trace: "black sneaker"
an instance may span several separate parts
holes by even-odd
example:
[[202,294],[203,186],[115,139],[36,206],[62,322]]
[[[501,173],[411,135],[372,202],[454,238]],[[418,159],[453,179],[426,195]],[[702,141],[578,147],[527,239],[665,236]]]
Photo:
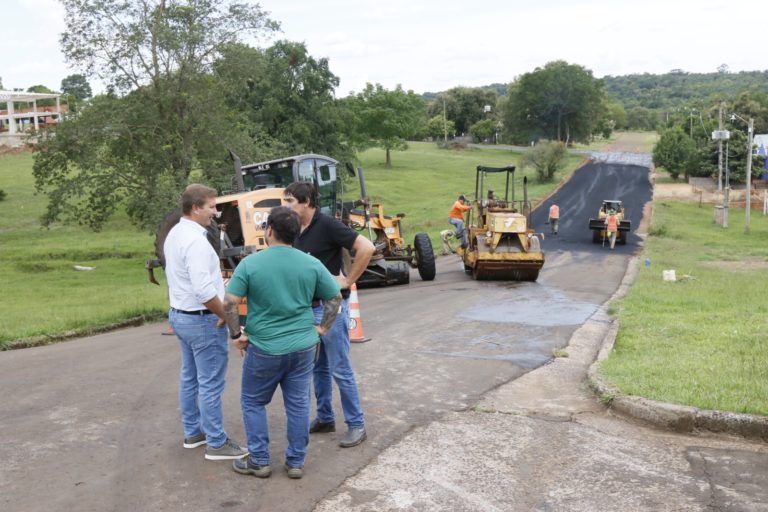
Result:
[[248,455],[248,451],[242,448],[228,438],[222,446],[217,448],[214,448],[208,445],[205,450],[205,458],[209,460],[225,460],[240,459]]
[[257,465],[252,463],[250,457],[238,459],[233,461],[233,470],[236,472],[241,474],[252,475],[259,478],[268,478],[271,474],[271,467],[268,465]]
[[309,433],[330,433],[336,431],[335,425],[335,421],[325,422],[319,420],[319,419],[315,419],[310,423]]
[[183,447],[189,449],[195,448],[200,446],[206,444],[206,435],[203,433],[201,433],[196,435],[189,438],[184,438]]
[[303,476],[303,467],[298,467],[290,466],[287,461],[285,464],[285,468],[287,472],[288,477],[292,479],[301,479]]

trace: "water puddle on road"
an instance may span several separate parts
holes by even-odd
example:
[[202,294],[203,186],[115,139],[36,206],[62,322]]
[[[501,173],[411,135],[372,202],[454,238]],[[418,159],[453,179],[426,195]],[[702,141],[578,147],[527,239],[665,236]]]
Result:
[[597,305],[571,299],[561,292],[535,283],[518,283],[509,286],[509,293],[502,298],[498,297],[493,301],[481,302],[459,313],[463,318],[476,321],[506,323],[512,323],[535,326],[560,326],[579,325],[585,322],[597,309]]

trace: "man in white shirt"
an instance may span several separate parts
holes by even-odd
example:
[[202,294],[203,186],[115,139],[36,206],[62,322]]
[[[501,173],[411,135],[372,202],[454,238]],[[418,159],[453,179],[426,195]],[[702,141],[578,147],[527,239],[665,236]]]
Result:
[[182,358],[179,399],[184,433],[184,448],[194,448],[206,444],[205,458],[211,460],[228,460],[243,458],[248,452],[229,439],[223,427],[221,396],[224,389],[228,358],[228,340],[223,303],[225,289],[216,252],[207,240],[206,231],[216,213],[216,190],[199,184],[190,184],[182,194],[182,218],[170,231],[164,243],[164,250],[170,301],[169,321],[179,340]]

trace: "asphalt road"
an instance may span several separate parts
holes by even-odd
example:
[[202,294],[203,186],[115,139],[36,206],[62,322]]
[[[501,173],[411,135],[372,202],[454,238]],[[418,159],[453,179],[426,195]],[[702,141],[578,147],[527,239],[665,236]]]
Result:
[[[553,349],[564,347],[588,317],[616,290],[640,238],[634,236],[613,252],[592,243],[586,221],[606,198],[624,200],[634,227],[639,224],[643,203],[651,199],[647,168],[601,164],[584,166],[554,197],[562,209],[561,234],[543,241],[547,260],[537,283],[476,282],[467,277],[457,256],[439,257],[437,279],[423,283],[413,271],[411,285],[359,291],[363,328],[372,341],[351,347],[368,428],[368,441],[357,447],[343,450],[336,445],[340,433],[312,436],[304,479],[293,482],[282,471],[285,422],[279,393],[269,407],[274,475],[265,481],[233,473],[228,462],[204,461],[202,449],[183,450],[177,404],[178,352],[175,338],[161,335],[165,325],[153,324],[48,346],[0,353],[0,388],[3,392],[0,422],[0,509],[5,511],[72,510],[82,511],[173,510],[310,510],[321,502],[327,511],[352,507],[332,505],[334,499],[345,494],[378,510],[371,491],[346,488],[368,469],[380,468],[393,449],[404,448],[413,456],[419,447],[435,450],[444,421],[456,422],[455,415],[469,414],[487,396],[517,382],[519,377],[551,361]],[[245,441],[239,407],[240,356],[232,352],[224,404],[226,429],[236,441]],[[483,431],[499,442],[512,418],[506,418]],[[471,500],[455,502],[457,510],[489,509]],[[534,214],[533,224],[544,231],[544,207]],[[541,435],[558,437],[569,433],[541,427]],[[610,421],[598,403],[589,405],[603,421]],[[397,477],[389,481],[378,479],[382,489],[402,483]],[[545,452],[549,443],[537,442],[528,434],[529,441]],[[643,430],[632,430],[640,439],[631,441],[642,448]],[[565,442],[551,444],[554,451],[569,448]],[[599,436],[599,428],[589,428],[589,436]]]

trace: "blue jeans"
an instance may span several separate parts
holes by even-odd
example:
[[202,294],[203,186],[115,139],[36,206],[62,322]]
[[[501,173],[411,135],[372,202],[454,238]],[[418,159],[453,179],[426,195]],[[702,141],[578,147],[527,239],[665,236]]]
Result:
[[448,222],[455,226],[456,232],[456,238],[460,240],[461,246],[463,248],[467,248],[468,244],[464,225],[464,221],[456,218],[450,217]]
[[268,422],[266,410],[266,405],[270,403],[278,384],[281,388],[287,420],[287,432],[288,446],[285,453],[286,462],[293,467],[303,467],[309,441],[310,394],[310,381],[317,345],[304,350],[282,355],[269,355],[249,343],[243,364],[241,391],[241,403],[248,448],[252,462],[257,465],[266,465],[270,464]]
[[[364,426],[364,417],[360,402],[359,393],[349,355],[350,348],[349,333],[349,302],[345,298],[342,302],[342,309],[331,328],[321,339],[318,359],[315,364],[313,374],[315,394],[317,405],[317,420],[324,422],[330,422],[335,420],[332,401],[333,397],[333,379],[338,386],[346,424],[351,428]],[[322,318],[323,305],[313,308],[315,316],[315,323],[319,324]]]
[[212,447],[221,447],[228,438],[223,426],[223,420],[221,396],[224,390],[228,359],[228,334],[225,327],[215,327],[219,317],[213,314],[203,315],[187,315],[171,310],[169,314],[169,322],[179,341],[181,352],[181,361],[179,399],[183,427],[185,437],[192,437],[202,432],[206,435],[206,443]]

